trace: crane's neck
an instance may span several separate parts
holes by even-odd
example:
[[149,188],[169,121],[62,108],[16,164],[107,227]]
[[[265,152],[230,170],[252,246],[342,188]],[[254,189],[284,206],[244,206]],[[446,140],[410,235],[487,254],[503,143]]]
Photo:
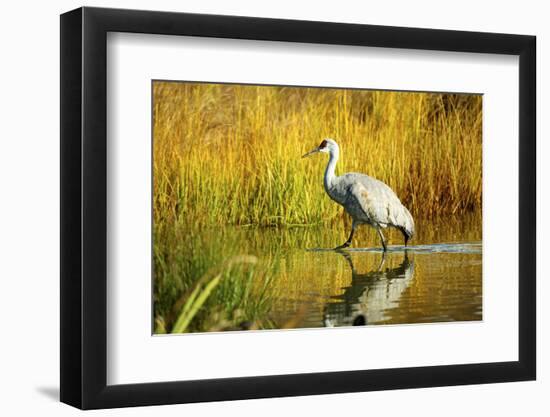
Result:
[[330,156],[329,161],[326,167],[324,177],[324,186],[326,191],[331,195],[330,191],[333,187],[334,182],[336,178],[335,171],[336,164],[338,160],[339,156],[339,152],[338,148],[334,148],[330,150]]

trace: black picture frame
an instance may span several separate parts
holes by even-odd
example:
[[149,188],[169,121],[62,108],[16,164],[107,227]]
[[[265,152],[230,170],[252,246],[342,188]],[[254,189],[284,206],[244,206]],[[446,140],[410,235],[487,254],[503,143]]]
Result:
[[[287,20],[84,7],[61,15],[61,310],[61,401],[79,408],[87,409],[337,393],[532,380],[536,378],[536,147],[535,141],[536,73],[536,38],[531,36]],[[107,179],[106,42],[108,32],[121,32],[329,44],[515,55],[519,57],[519,305],[519,361],[404,368],[282,375],[119,385],[107,386],[107,311]]]

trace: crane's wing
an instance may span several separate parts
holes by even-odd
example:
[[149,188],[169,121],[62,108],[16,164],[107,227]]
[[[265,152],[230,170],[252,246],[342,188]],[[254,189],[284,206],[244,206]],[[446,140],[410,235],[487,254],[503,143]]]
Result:
[[411,215],[407,208],[402,205],[399,199],[390,187],[382,182],[367,176],[356,177],[350,186],[348,196],[347,206],[351,209],[350,214],[365,218],[371,223],[378,224],[384,227],[391,226],[403,229],[411,236],[414,234],[414,223]]

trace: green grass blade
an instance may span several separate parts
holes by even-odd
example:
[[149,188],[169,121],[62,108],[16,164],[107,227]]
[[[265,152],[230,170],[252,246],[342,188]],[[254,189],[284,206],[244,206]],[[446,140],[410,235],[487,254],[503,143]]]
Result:
[[[184,333],[192,320],[213,291],[217,286],[221,279],[221,274],[218,275],[206,284],[205,288],[199,293],[197,292],[199,295],[194,297],[194,300],[185,304],[190,306],[188,309],[183,309],[179,316],[177,321],[172,330],[172,333]],[[192,292],[195,293],[200,286],[196,286],[198,287]]]

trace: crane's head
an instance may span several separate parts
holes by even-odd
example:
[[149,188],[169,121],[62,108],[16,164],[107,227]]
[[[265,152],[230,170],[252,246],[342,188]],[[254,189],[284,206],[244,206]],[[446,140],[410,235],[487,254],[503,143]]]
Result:
[[308,157],[314,154],[319,152],[328,153],[333,153],[337,151],[338,151],[338,145],[333,139],[327,138],[323,140],[319,146],[313,149],[302,156],[302,158]]

